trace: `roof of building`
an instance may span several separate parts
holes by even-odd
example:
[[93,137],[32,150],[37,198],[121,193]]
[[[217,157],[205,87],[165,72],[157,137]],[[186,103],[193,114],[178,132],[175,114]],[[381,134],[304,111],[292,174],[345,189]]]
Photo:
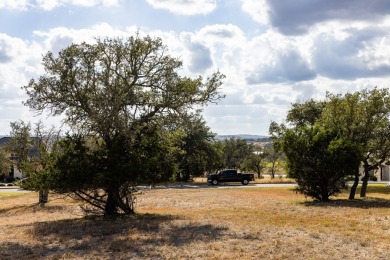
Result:
[[[13,137],[1,137],[0,140],[0,147],[4,147],[9,143],[12,138]],[[29,156],[36,156],[38,155],[38,151],[37,147],[34,146],[30,148],[28,154],[29,152]]]

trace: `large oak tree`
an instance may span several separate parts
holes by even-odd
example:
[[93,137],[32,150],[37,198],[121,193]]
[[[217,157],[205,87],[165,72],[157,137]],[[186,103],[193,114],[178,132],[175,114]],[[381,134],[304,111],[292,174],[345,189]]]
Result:
[[[65,186],[56,181],[55,189],[65,192],[72,192],[93,206],[104,211],[107,216],[121,212],[129,214],[133,213],[132,186],[144,182],[160,181],[172,175],[174,168],[171,163],[170,148],[171,141],[167,118],[177,118],[191,110],[200,108],[210,102],[216,102],[222,97],[219,92],[224,76],[218,72],[213,74],[205,80],[201,76],[194,78],[180,76],[178,70],[183,66],[181,61],[169,55],[166,47],[159,38],[141,37],[138,34],[127,39],[99,39],[93,44],[84,43],[71,45],[56,55],[50,52],[44,56],[43,61],[46,73],[37,80],[33,79],[24,88],[29,97],[25,104],[39,112],[47,110],[53,115],[65,115],[65,121],[77,135],[67,137],[63,144],[63,156],[58,159],[59,163],[55,169],[56,177],[65,176],[62,180]],[[80,179],[75,178],[79,173]],[[73,184],[67,180],[74,180]]]

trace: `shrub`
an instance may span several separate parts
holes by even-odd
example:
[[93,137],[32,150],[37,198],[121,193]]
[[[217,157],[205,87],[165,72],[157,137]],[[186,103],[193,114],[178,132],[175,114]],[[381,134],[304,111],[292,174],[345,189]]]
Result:
[[14,182],[15,180],[15,178],[11,176],[10,176],[6,178],[7,182],[10,183]]
[[345,181],[345,177],[353,174],[354,170],[359,166],[360,160],[358,147],[348,140],[339,138],[336,132],[319,127],[304,127],[287,130],[283,138],[283,149],[286,155],[287,161],[287,168],[289,176],[295,179],[298,185],[297,191],[307,196],[309,196],[321,201],[328,201],[330,196],[335,195],[341,191],[341,189],[346,188]]
[[378,179],[375,175],[371,175],[373,176],[370,176],[369,180],[372,181],[378,181]]

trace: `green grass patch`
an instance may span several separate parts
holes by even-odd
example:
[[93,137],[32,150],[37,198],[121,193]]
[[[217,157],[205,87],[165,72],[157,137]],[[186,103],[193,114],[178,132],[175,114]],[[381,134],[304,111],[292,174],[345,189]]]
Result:
[[[387,187],[387,184],[368,184],[367,190],[367,194],[372,193],[386,194],[390,194],[390,187]],[[361,185],[359,185],[357,191],[358,192],[360,192],[361,188]]]
[[4,198],[15,197],[19,197],[24,195],[26,194],[19,191],[3,191],[1,192],[0,193],[0,199]]

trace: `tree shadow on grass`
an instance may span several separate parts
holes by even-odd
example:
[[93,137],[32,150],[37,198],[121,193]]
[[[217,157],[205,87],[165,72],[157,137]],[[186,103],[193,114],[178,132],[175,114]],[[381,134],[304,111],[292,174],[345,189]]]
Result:
[[173,216],[149,214],[139,214],[132,216],[124,216],[109,220],[102,217],[96,218],[87,218],[35,223],[30,232],[33,237],[48,249],[39,255],[42,257],[57,257],[66,254],[70,257],[92,256],[98,256],[110,252],[110,256],[114,255],[125,256],[131,258],[164,258],[164,255],[157,249],[171,246],[180,247],[196,241],[202,241],[206,242],[218,240],[224,235],[227,228],[210,225],[200,225],[192,223],[187,223]]
[[33,246],[28,244],[24,244],[15,242],[0,242],[0,259],[4,260],[23,259],[39,259],[36,257],[41,256],[42,256],[43,252],[47,252],[49,250],[41,246]]
[[378,198],[366,198],[362,199],[353,199],[355,200],[342,199],[332,200],[328,202],[312,201],[304,202],[302,203],[306,206],[317,207],[345,207],[360,208],[364,209],[377,208],[390,208],[390,200],[386,199]]
[[57,211],[64,210],[65,208],[65,206],[55,205],[48,205],[36,203],[35,204],[29,205],[21,205],[10,207],[11,208],[0,209],[0,214],[16,214],[22,212],[26,212],[30,211],[31,212],[42,211],[46,211],[48,212],[53,211]]

